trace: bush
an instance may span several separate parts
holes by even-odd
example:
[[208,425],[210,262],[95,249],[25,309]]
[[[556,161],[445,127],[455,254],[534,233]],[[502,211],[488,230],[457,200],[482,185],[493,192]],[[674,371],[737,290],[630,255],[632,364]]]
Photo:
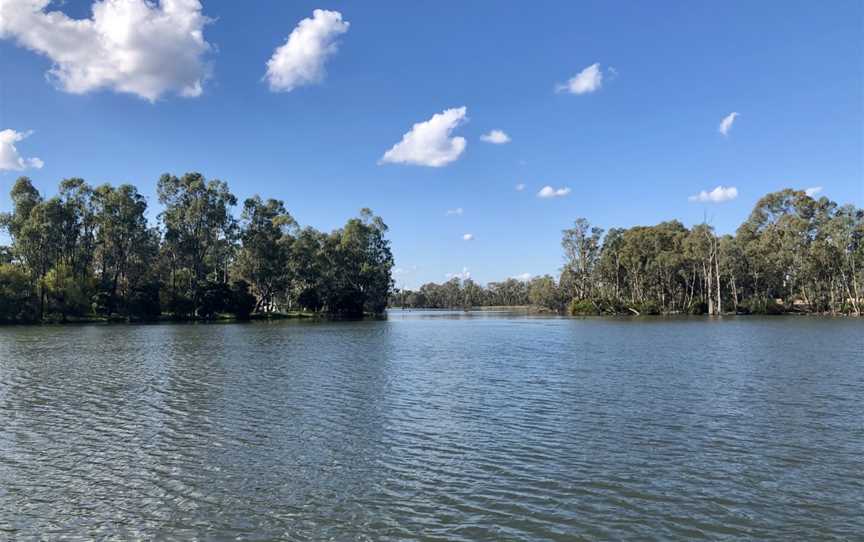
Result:
[[702,301],[695,301],[690,304],[687,312],[691,315],[704,315],[708,313],[708,306],[706,302]]
[[143,321],[157,320],[161,314],[160,291],[160,286],[158,281],[153,281],[138,286],[132,289],[129,294],[128,307],[128,315],[131,320],[145,320]]
[[785,313],[785,307],[772,299],[755,299],[745,302],[739,305],[739,311],[745,314],[768,315],[779,315]]
[[202,290],[198,307],[198,316],[208,319],[212,319],[218,313],[230,312],[232,308],[233,295],[231,290],[227,284],[223,283],[208,282]]
[[166,308],[174,320],[182,320],[191,317],[194,313],[194,303],[189,297],[181,293],[175,293],[173,294],[167,293],[163,290],[162,296],[165,298],[160,300],[160,304]]
[[48,304],[47,312],[60,315],[62,321],[68,316],[82,316],[90,314],[93,308],[90,292],[95,291],[95,281],[92,277],[88,277],[83,280],[75,276],[71,267],[65,264],[58,264],[45,275],[41,282],[42,287],[45,291]]
[[238,320],[249,320],[256,305],[256,298],[250,291],[250,286],[245,280],[238,280],[231,285],[232,302],[231,311]]
[[659,315],[662,313],[661,309],[659,305],[652,301],[647,301],[642,303],[636,304],[633,308],[637,310],[641,315]]
[[594,315],[598,315],[598,310],[594,303],[590,300],[584,299],[573,299],[570,304],[568,310],[570,314],[575,316]]
[[33,290],[28,276],[19,268],[10,264],[0,264],[0,322],[9,323],[32,323],[37,321],[39,316],[38,299]]

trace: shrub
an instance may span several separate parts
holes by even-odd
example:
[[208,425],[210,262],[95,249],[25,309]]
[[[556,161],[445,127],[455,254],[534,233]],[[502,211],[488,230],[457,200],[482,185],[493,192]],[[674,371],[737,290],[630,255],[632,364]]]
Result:
[[232,298],[232,304],[231,311],[238,320],[248,320],[256,306],[256,299],[254,295],[250,293],[250,286],[245,280],[238,280],[232,284],[231,290]]
[[8,264],[0,264],[0,322],[13,323],[31,323],[38,320],[38,299],[33,290],[28,276],[18,267]]
[[568,307],[569,314],[576,316],[583,315],[594,315],[598,314],[598,309],[591,300],[583,299],[573,299]]

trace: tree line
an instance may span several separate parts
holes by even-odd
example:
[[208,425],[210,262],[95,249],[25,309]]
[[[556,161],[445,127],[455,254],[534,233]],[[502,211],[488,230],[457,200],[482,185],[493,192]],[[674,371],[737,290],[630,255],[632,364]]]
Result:
[[574,314],[697,314],[802,312],[861,315],[864,304],[864,211],[852,205],[839,205],[825,197],[815,199],[802,191],[787,189],[763,196],[734,235],[718,235],[708,223],[688,228],[676,219],[651,226],[602,230],[581,217],[561,236],[565,262],[558,280],[548,275],[525,282],[512,279],[483,287],[470,280],[453,279],[443,284],[426,284],[416,291],[404,290],[395,292],[390,303],[395,306],[441,308],[500,305],[532,305]]
[[367,209],[330,234],[297,224],[282,201],[255,196],[245,200],[238,220],[231,212],[238,202],[225,182],[207,179],[197,172],[178,177],[167,173],[158,180],[157,193],[162,209],[155,227],[147,222],[147,200],[131,185],[93,187],[77,177],[61,181],[57,195],[45,199],[26,176],[18,179],[11,190],[12,211],[0,215],[0,225],[8,234],[11,244],[0,248],[0,323],[26,323],[87,317],[105,317],[129,320],[178,319],[211,319],[226,313],[245,320],[253,315],[290,311],[307,311],[353,317],[384,312],[392,286],[393,258],[384,221]]

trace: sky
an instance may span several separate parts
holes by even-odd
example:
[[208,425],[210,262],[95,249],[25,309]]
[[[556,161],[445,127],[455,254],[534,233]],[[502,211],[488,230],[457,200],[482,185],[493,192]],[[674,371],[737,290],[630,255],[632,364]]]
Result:
[[28,175],[45,195],[53,195],[61,178],[82,177],[93,185],[133,183],[148,197],[154,222],[159,210],[154,189],[160,174],[194,171],[226,181],[240,200],[255,194],[281,199],[300,224],[331,231],[364,207],[372,208],[390,227],[397,285],[409,288],[459,275],[482,282],[557,273],[562,265],[561,232],[580,216],[603,228],[653,224],[675,218],[690,226],[707,220],[722,233],[732,233],[763,194],[785,188],[808,189],[842,203],[864,205],[864,5],[859,1],[610,2],[361,2],[141,0],[0,0],[0,210],[10,209],[8,191],[17,176]]

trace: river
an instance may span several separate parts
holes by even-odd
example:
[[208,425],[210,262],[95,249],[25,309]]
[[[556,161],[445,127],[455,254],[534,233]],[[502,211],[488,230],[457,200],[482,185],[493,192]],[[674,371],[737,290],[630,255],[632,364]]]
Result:
[[697,539],[860,540],[864,537],[864,320],[797,317],[570,319],[499,313],[393,312],[387,320],[354,322],[281,321],[273,323],[189,325],[83,325],[0,328],[0,538],[244,540],[693,540]]

